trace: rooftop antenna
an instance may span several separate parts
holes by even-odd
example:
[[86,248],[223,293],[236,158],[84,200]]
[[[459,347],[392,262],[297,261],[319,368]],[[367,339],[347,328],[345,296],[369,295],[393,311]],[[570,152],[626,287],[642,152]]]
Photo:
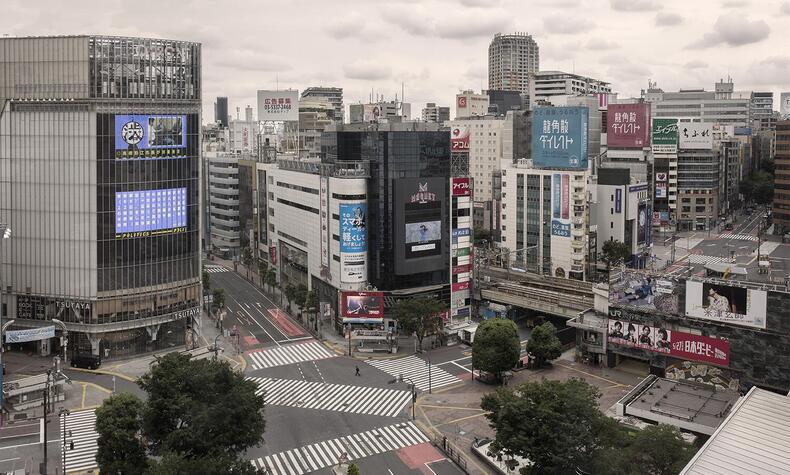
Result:
[[401,100],[401,102],[405,102],[405,85],[403,81],[402,83]]
[[279,76],[277,72],[276,75],[276,90],[279,91]]

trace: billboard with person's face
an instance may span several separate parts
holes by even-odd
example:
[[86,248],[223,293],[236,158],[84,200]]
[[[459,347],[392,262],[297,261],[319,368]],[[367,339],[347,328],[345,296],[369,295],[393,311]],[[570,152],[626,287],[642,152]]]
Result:
[[384,315],[384,299],[383,292],[341,292],[341,313],[344,323],[380,323]]
[[686,314],[692,317],[766,329],[767,294],[765,290],[749,289],[735,285],[715,282],[686,281]]

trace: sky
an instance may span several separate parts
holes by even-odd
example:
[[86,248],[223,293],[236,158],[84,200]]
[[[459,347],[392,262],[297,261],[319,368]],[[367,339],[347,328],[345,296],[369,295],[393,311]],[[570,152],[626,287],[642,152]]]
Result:
[[307,0],[179,0],[94,1],[82,0],[1,0],[0,34],[13,36],[97,34],[167,38],[202,42],[204,123],[212,120],[215,96],[229,96],[229,114],[250,104],[255,110],[257,89],[300,89],[317,85],[343,87],[345,103],[368,102],[371,91],[390,100],[401,96],[402,84],[415,117],[427,101],[452,106],[459,90],[487,88],[487,48],[495,33],[527,32],[540,46],[540,69],[569,71],[609,82],[621,97],[638,96],[651,79],[667,92],[686,87],[712,89],[716,80],[732,76],[736,90],[774,91],[777,109],[780,91],[790,91],[790,49],[787,40],[790,29],[790,1],[780,0]]

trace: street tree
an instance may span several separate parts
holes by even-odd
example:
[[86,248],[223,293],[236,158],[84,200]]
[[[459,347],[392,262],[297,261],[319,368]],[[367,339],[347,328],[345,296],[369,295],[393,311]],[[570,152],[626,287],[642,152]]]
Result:
[[268,271],[268,264],[266,261],[260,260],[258,263],[258,274],[260,281],[261,286],[265,285],[265,281],[266,275]]
[[242,249],[241,260],[246,269],[248,280],[250,277],[250,269],[253,257],[252,251],[249,247],[245,247]]
[[477,329],[472,348],[472,363],[473,367],[496,375],[499,380],[503,372],[512,369],[517,363],[520,356],[520,341],[516,324],[509,319],[493,318],[482,322]]
[[269,287],[273,294],[275,288],[277,287],[277,274],[275,268],[269,268],[266,273],[265,282]]
[[103,402],[101,406],[96,409],[96,419],[95,426],[99,436],[97,440],[98,449],[96,453],[96,461],[101,473],[143,474],[147,465],[147,457],[145,448],[141,440],[142,415],[144,408],[144,403],[137,397],[130,393],[119,393],[111,396]]
[[447,308],[445,303],[436,299],[427,297],[419,297],[399,300],[393,308],[393,312],[400,328],[409,333],[415,334],[420,352],[422,349],[422,344],[423,340],[426,335],[438,332],[442,323],[441,314]]
[[527,351],[534,356],[536,365],[539,369],[548,361],[558,358],[562,352],[562,345],[556,334],[556,330],[554,326],[551,322],[546,322],[534,328],[527,343]]
[[488,411],[487,417],[496,434],[492,447],[495,451],[510,455],[516,455],[530,460],[532,464],[523,472],[530,474],[561,474],[574,473],[577,467],[587,467],[603,445],[602,440],[605,416],[598,410],[597,400],[600,395],[596,388],[578,379],[571,379],[566,381],[546,380],[539,382],[526,382],[513,389],[499,388],[496,392],[485,395],[482,399],[481,408]]
[[143,433],[149,444],[149,450],[155,455],[173,453],[188,459],[198,459],[203,457],[236,458],[249,448],[262,442],[265,425],[263,395],[256,395],[257,385],[232,369],[226,362],[209,359],[193,360],[186,354],[170,353],[158,359],[155,365],[137,383],[148,395],[142,422]]
[[204,293],[208,293],[210,290],[210,275],[205,268],[202,271],[202,284],[204,292]]
[[352,463],[348,467],[347,471],[347,475],[360,475],[360,471],[357,465]]
[[144,475],[182,475],[207,474],[249,475],[270,473],[256,469],[250,462],[237,457],[219,456],[207,456],[192,458],[188,458],[180,454],[172,453],[166,453],[158,460],[152,460]]
[[616,267],[626,262],[630,257],[631,253],[629,247],[623,242],[616,240],[605,241],[602,247],[601,259],[606,263],[607,271],[611,270],[612,267]]
[[217,309],[223,309],[225,302],[225,293],[224,289],[220,288],[215,288],[213,291],[213,302]]
[[314,330],[318,331],[318,326],[317,322],[319,317],[319,302],[318,297],[315,291],[311,290],[307,292],[305,300],[305,308],[309,315],[311,315],[311,321],[314,326]]
[[288,303],[288,307],[289,313],[291,309],[291,305],[294,301],[296,297],[297,287],[290,283],[285,285],[284,293],[285,297]]
[[641,473],[653,475],[673,475],[679,473],[695,453],[695,448],[683,439],[678,429],[666,424],[651,425],[636,433],[627,449],[624,460],[628,460],[627,466],[631,468],[631,474]]
[[299,283],[299,284],[295,286],[294,293],[294,301],[300,314],[300,316],[305,305],[308,291],[306,284]]

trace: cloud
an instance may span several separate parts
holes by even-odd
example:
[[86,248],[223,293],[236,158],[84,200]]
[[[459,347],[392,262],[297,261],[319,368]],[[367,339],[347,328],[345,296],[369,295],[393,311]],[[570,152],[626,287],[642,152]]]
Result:
[[247,71],[284,71],[292,68],[284,59],[259,50],[245,49],[236,49],[230,48],[215,56],[212,62],[215,66]]
[[780,86],[784,91],[786,86],[787,80],[790,75],[790,57],[786,56],[774,56],[752,63],[747,70],[747,81],[754,85],[759,85],[763,86],[768,85]]
[[784,2],[781,6],[780,8],[780,12],[785,15],[790,15],[790,2]]
[[683,22],[683,17],[677,14],[671,13],[660,12],[656,14],[655,23],[656,26],[674,26],[679,24]]
[[468,39],[479,37],[491,36],[495,33],[508,30],[512,23],[512,15],[501,8],[465,8],[445,9],[435,12],[421,4],[406,6],[390,6],[382,9],[382,18],[413,35],[449,39]]
[[611,0],[610,3],[613,10],[625,12],[631,12],[654,11],[660,10],[662,6],[659,1],[655,0]]
[[358,12],[352,11],[335,20],[324,28],[327,34],[333,38],[341,40],[348,39],[359,39],[367,41],[375,41],[381,38],[381,31],[372,27],[369,20]]
[[587,49],[596,50],[609,50],[618,48],[617,43],[601,38],[592,38],[587,42],[586,47]]
[[392,74],[390,67],[378,61],[358,60],[343,66],[345,77],[350,79],[369,80],[380,80],[389,78]]
[[732,12],[724,15],[719,16],[711,32],[704,34],[702,38],[688,45],[688,49],[702,49],[723,44],[731,46],[740,46],[758,42],[767,38],[770,34],[770,28],[764,20],[749,21],[745,16],[736,12]]
[[746,6],[747,6],[751,3],[747,0],[726,0],[721,3],[722,8],[738,8]]
[[563,15],[555,15],[544,18],[544,28],[548,33],[573,35],[579,33],[588,31],[594,28],[594,24],[588,20],[579,18],[571,17]]
[[692,61],[685,63],[684,68],[689,69],[703,69],[708,67],[708,64],[706,62],[699,60],[692,60]]

